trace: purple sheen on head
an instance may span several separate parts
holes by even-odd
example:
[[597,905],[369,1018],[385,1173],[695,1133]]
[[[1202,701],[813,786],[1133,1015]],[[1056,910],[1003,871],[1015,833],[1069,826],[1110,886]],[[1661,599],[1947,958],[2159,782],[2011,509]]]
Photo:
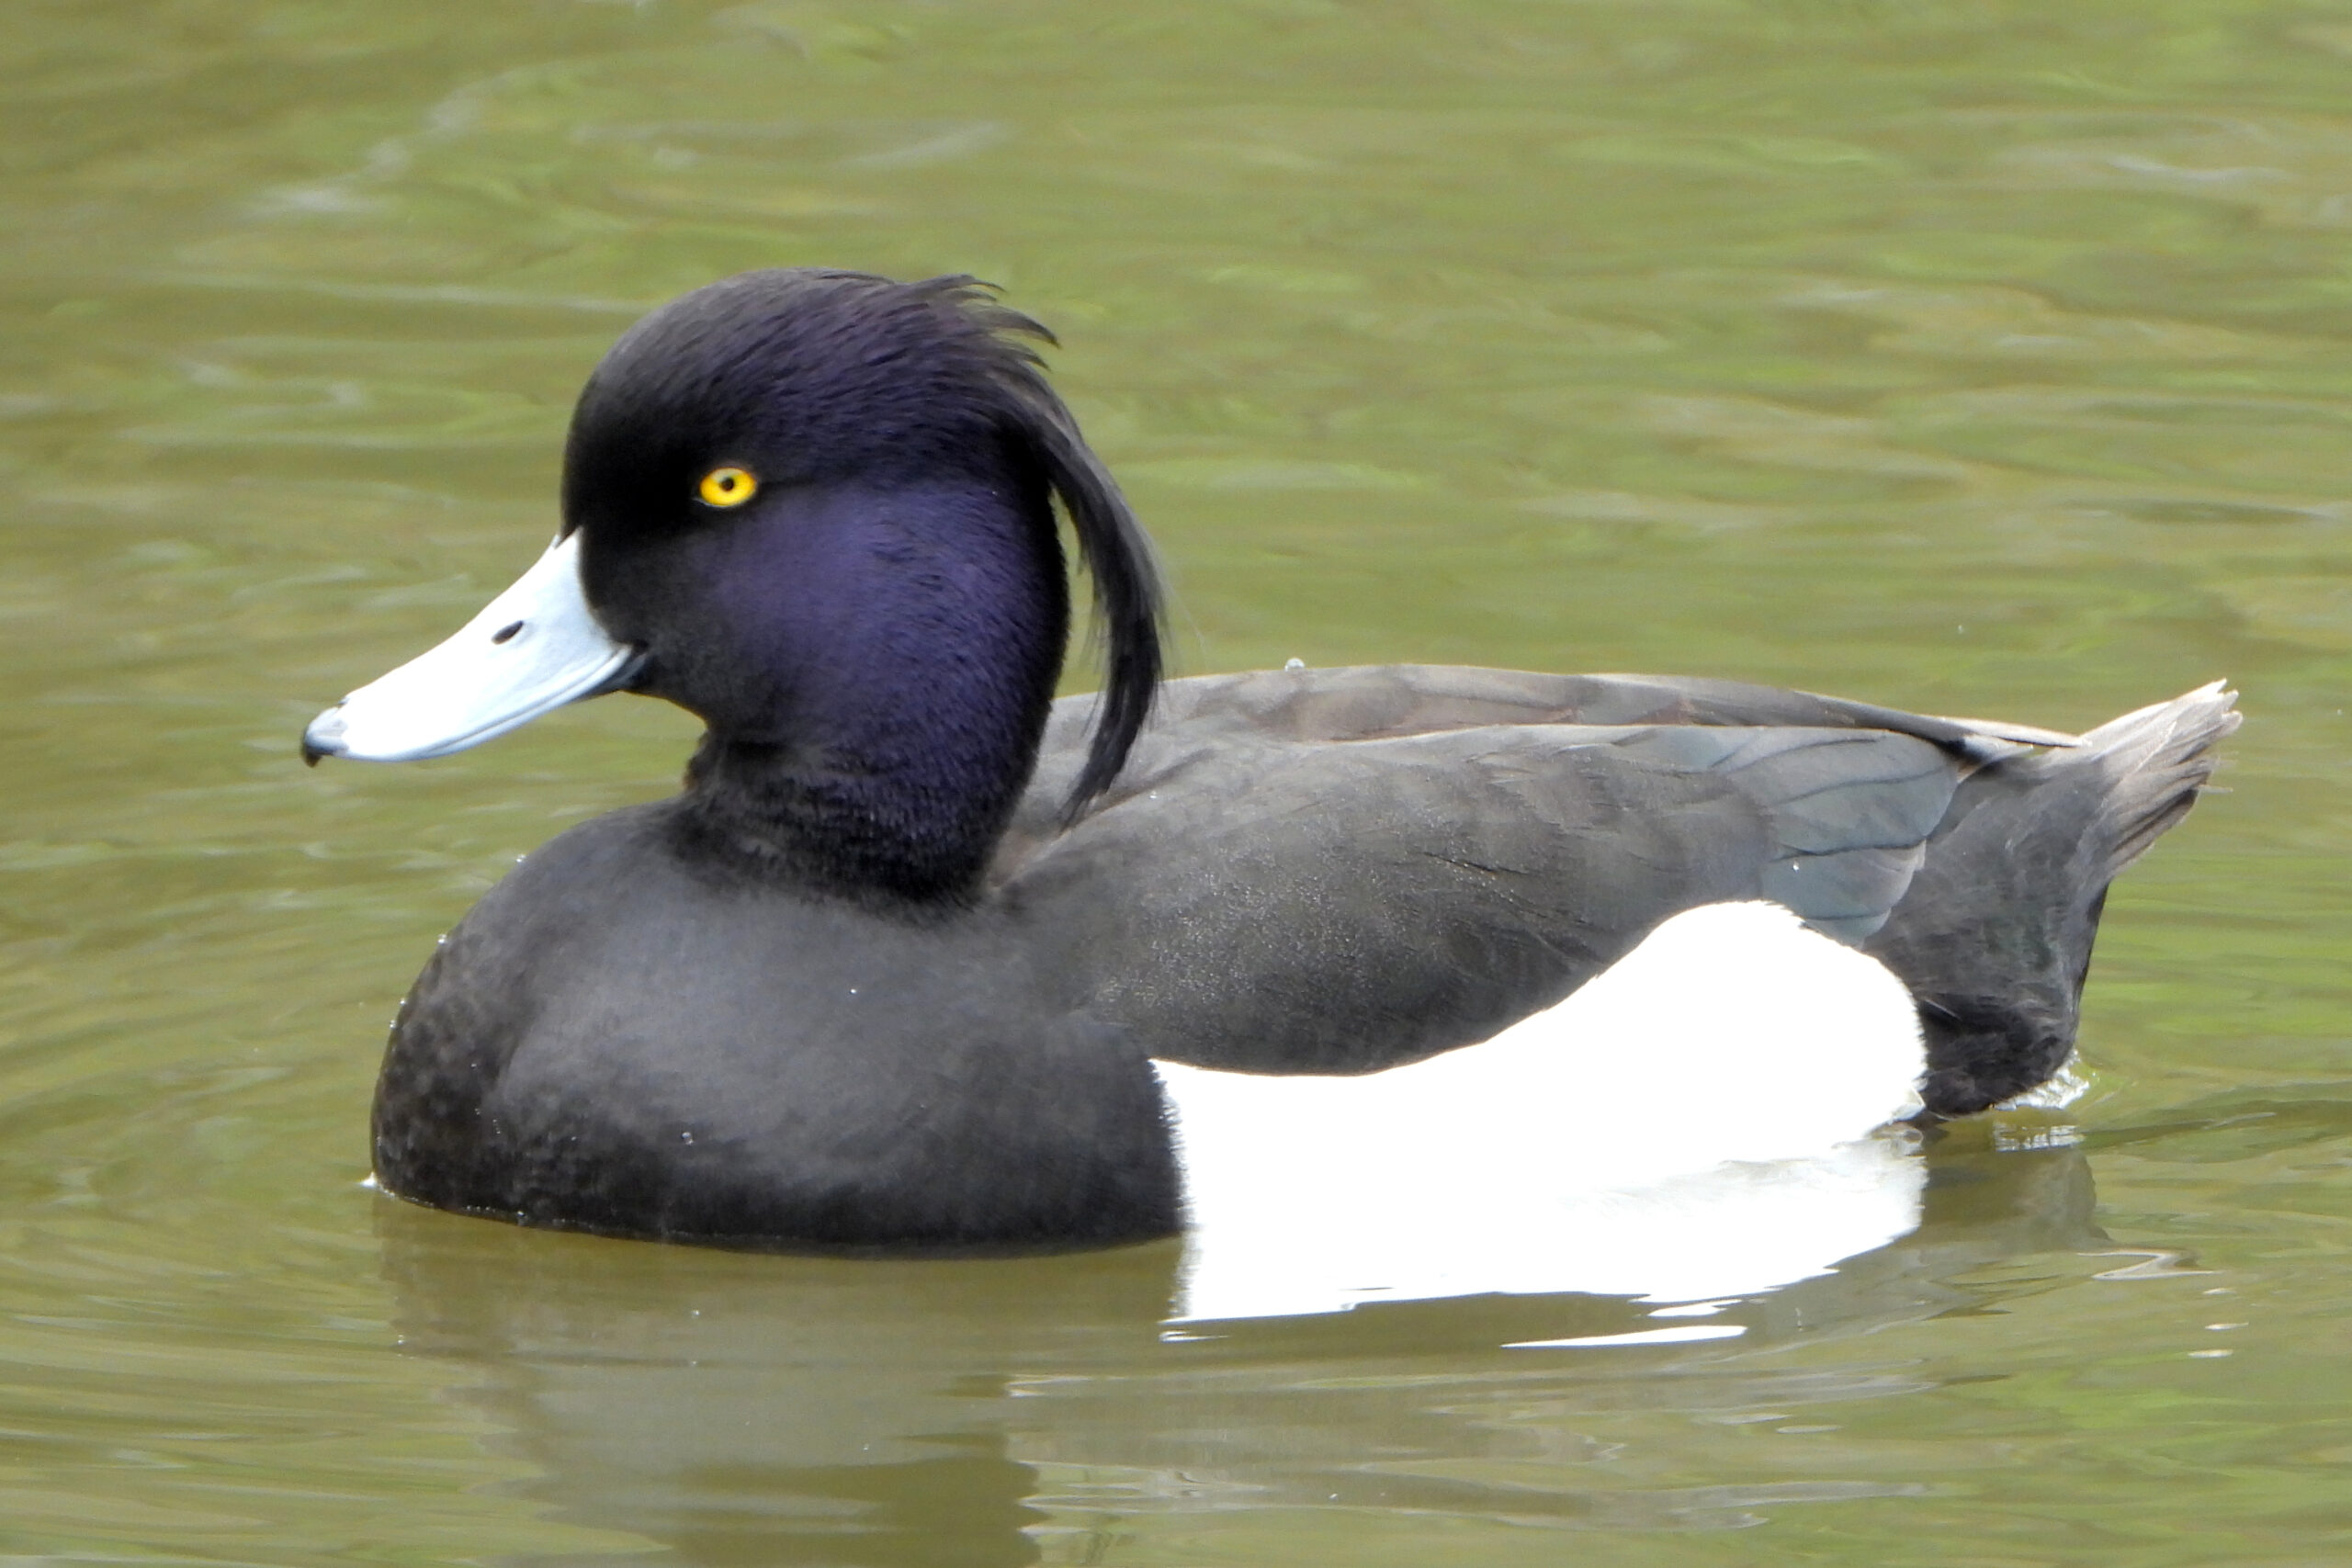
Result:
[[[1108,680],[1091,751],[1069,804],[1073,815],[1112,782],[1148,713],[1159,674],[1159,587],[1147,540],[1023,341],[1051,336],[967,277],[903,284],[859,274],[778,269],[725,279],[662,308],[622,337],[583,389],[566,453],[565,527],[584,529],[590,599],[615,636],[651,646],[662,691],[711,720],[715,741],[832,747],[844,758],[907,771],[906,785],[941,803],[952,779],[975,764],[926,754],[914,741],[924,736],[976,744],[1016,712],[1033,727],[1017,756],[975,797],[991,803],[1025,781],[1067,636],[1067,599],[1051,498],[1059,496],[1091,573],[1107,638]],[[786,497],[814,532],[842,536],[805,552],[780,540],[741,545],[763,563],[708,564],[682,574],[670,554],[700,556],[709,529],[743,530]],[[742,463],[759,477],[762,494],[722,522],[683,501],[698,477],[718,462]],[[761,645],[733,677],[717,667],[719,647],[740,637]],[[923,497],[922,519],[898,502],[850,517],[848,498]],[[851,713],[871,701],[854,746],[840,747]],[[711,616],[718,592],[731,608]]]
[[1023,496],[1013,484],[765,491],[749,516],[674,539],[638,562],[624,588],[644,626],[648,665],[638,689],[685,705],[711,726],[693,774],[699,814],[729,846],[784,856],[831,879],[932,895],[975,882],[1028,779],[1069,632],[1064,570],[1041,484]]

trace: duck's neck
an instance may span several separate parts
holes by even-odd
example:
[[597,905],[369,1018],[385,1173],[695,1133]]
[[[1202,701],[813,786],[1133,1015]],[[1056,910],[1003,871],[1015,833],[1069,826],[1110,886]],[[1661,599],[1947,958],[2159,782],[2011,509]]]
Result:
[[744,867],[840,891],[914,901],[955,901],[973,892],[1032,773],[1067,640],[1069,613],[1062,560],[1044,485],[1020,481],[808,494],[745,536],[751,558],[729,563],[716,606],[738,650],[765,677],[746,682],[758,700],[717,715],[688,768],[684,817],[708,848]]

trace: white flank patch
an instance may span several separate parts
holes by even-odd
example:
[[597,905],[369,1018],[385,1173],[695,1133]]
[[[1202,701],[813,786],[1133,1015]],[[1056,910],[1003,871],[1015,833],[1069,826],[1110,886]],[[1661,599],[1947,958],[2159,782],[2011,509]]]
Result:
[[1177,1319],[1242,1317],[1339,1311],[1361,1303],[1476,1293],[1588,1292],[1678,1302],[1748,1294],[1821,1271],[1915,1228],[1925,1172],[1907,1137],[1872,1132],[1917,1111],[1925,1055],[1907,990],[1878,962],[1813,931],[1777,904],[1705,906],[1666,920],[1634,952],[1561,1003],[1480,1043],[1385,1072],[1350,1077],[1239,1074],[1155,1062],[1172,1110],[1189,1224]]

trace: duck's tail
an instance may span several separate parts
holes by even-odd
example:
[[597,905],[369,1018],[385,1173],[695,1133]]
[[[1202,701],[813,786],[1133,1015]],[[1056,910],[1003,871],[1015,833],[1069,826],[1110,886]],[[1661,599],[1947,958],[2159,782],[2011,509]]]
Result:
[[1924,1094],[1929,1111],[1947,1116],[1977,1111],[2042,1083],[2063,1066],[2074,1047],[2081,990],[2109,884],[2188,812],[2214,769],[2213,745],[2238,727],[2234,694],[2218,682],[2173,700],[2123,716],[2084,735],[2075,745],[2025,752],[1988,764],[1964,782],[1928,847],[1923,864],[1886,924],[1864,947],[1904,978],[1919,1004],[1929,1061]]

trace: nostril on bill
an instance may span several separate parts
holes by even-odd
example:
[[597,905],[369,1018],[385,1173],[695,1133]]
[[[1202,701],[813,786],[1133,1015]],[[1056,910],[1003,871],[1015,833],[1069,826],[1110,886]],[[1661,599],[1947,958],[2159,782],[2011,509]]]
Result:
[[520,619],[506,626],[493,635],[492,640],[493,644],[503,644],[511,639],[524,628],[526,623]]

